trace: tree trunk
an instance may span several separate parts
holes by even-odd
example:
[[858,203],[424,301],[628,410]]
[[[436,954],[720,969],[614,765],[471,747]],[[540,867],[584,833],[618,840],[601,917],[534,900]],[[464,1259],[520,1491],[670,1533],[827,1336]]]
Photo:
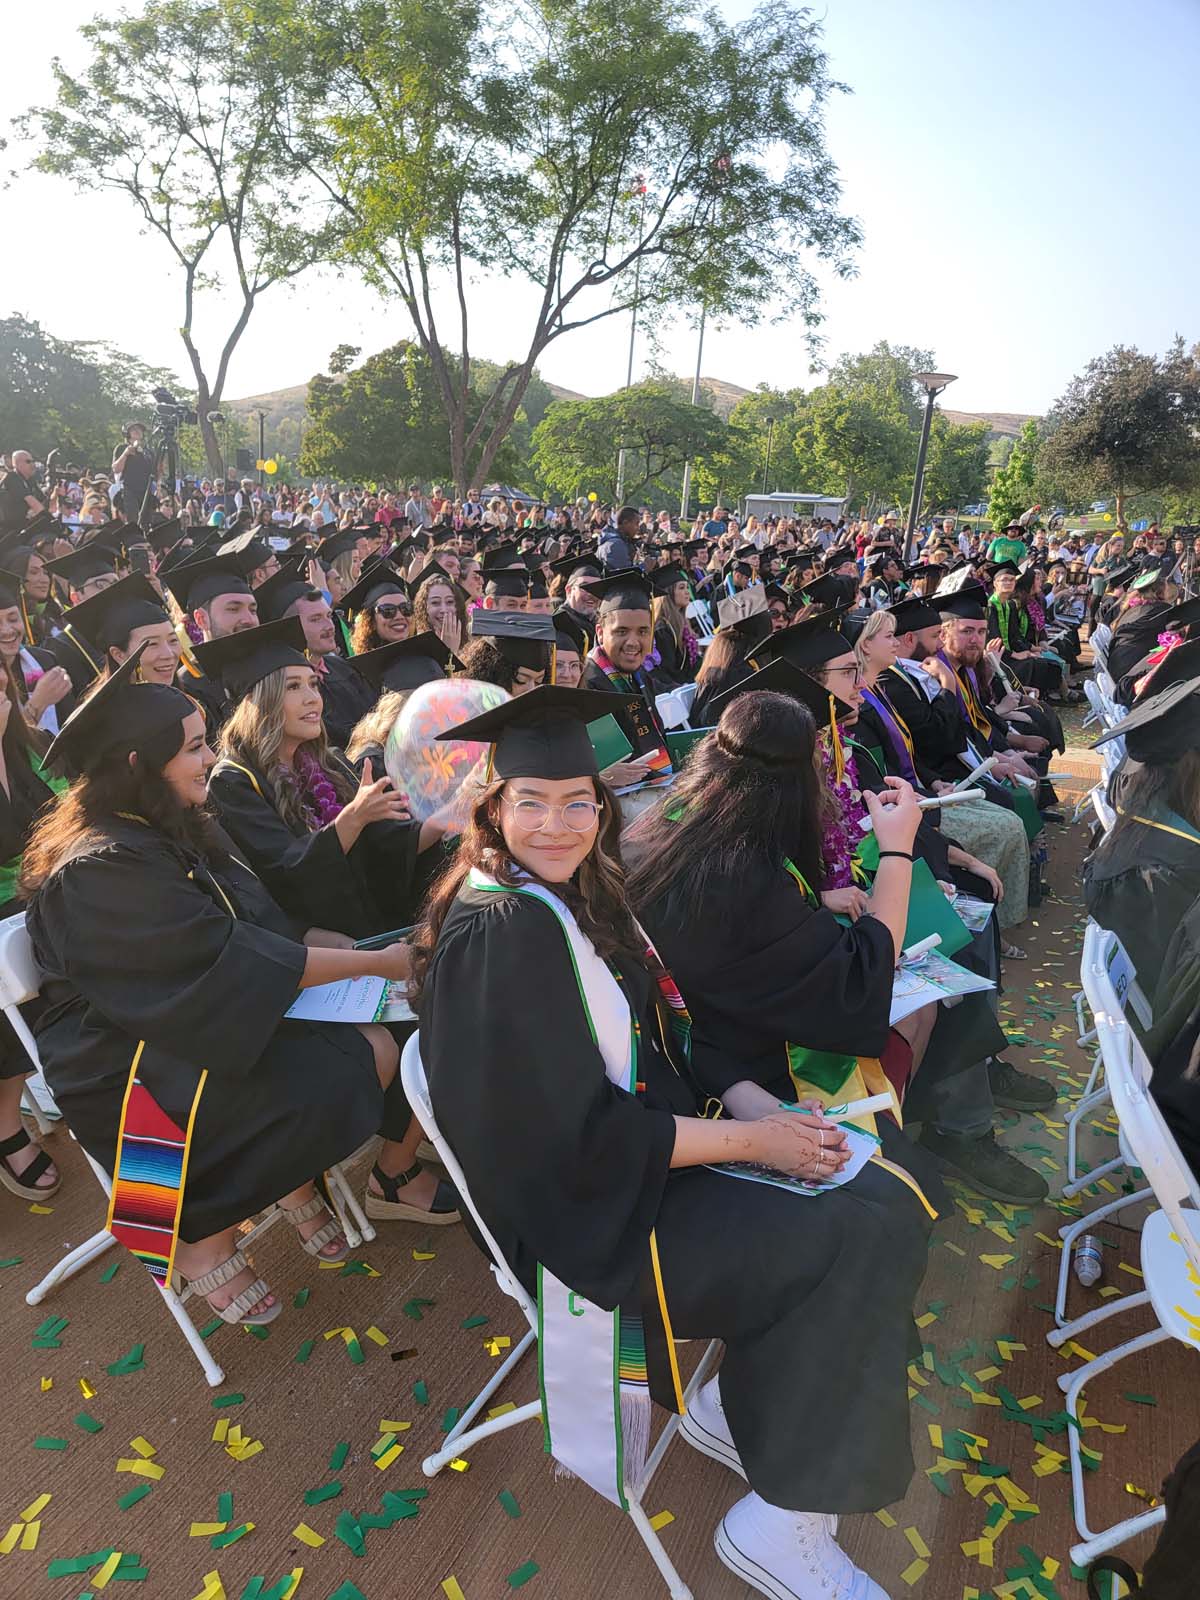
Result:
[[1117,527],[1121,529],[1125,528],[1125,495],[1123,491],[1119,489],[1115,493],[1115,515]]
[[199,396],[197,407],[200,431],[211,476],[215,479],[221,476],[225,466],[222,453],[215,426],[208,420],[207,411],[212,408],[210,398],[206,396]]

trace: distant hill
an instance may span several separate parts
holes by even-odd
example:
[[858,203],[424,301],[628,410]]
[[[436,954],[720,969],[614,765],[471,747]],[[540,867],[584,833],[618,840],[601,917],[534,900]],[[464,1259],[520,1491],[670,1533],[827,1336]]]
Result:
[[[270,431],[282,421],[292,421],[299,427],[304,421],[307,385],[303,384],[225,402],[229,410],[245,416],[263,409],[267,414],[267,427]],[[985,421],[992,436],[1017,437],[1029,414],[1002,412],[974,413],[943,408],[944,414],[951,423],[963,424]],[[702,376],[701,385],[712,393],[717,413],[727,419],[739,400],[754,392],[748,388],[720,378]],[[581,400],[588,397],[577,391],[549,384],[556,400]]]

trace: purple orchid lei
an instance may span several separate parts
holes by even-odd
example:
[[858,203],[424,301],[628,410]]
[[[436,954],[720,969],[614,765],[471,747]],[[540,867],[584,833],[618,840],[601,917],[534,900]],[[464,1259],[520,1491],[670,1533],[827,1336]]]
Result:
[[333,785],[314,757],[306,751],[297,751],[295,769],[303,806],[306,812],[315,822],[318,829],[323,828],[335,821],[343,809]]
[[865,813],[854,758],[848,750],[845,754],[844,776],[841,784],[837,782],[833,754],[828,737],[824,736],[818,740],[824,771],[824,779],[836,802],[835,814],[826,823],[823,833],[821,849],[825,872],[822,888],[826,890],[850,887],[854,882],[851,861],[863,834],[856,824]]

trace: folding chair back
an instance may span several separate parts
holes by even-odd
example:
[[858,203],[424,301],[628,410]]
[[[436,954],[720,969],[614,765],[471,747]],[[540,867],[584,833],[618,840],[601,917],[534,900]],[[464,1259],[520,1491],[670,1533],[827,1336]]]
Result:
[[686,615],[693,630],[699,639],[706,642],[714,638],[715,630],[710,609],[708,603],[702,599],[695,599],[686,607]]

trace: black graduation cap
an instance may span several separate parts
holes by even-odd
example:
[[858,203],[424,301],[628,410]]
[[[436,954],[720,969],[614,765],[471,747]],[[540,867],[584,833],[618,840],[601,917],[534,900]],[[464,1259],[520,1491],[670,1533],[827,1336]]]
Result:
[[1109,588],[1127,585],[1137,574],[1140,568],[1134,563],[1130,562],[1113,569],[1107,575],[1107,584]]
[[931,597],[931,604],[944,618],[951,617],[975,621],[984,620],[987,614],[988,592],[981,583],[973,581],[964,584],[959,588],[949,592],[943,591]]
[[4,549],[0,559],[0,573],[6,578],[19,585],[24,583],[27,574],[29,561],[37,554],[32,547],[26,544],[19,544]]
[[107,548],[80,547],[61,557],[46,563],[47,569],[52,575],[65,579],[71,588],[78,590],[94,578],[115,572],[116,559]]
[[193,654],[208,678],[221,682],[232,698],[241,699],[258,683],[277,670],[290,666],[307,666],[304,629],[297,617],[267,623],[193,646]]
[[940,612],[928,601],[919,597],[909,596],[885,608],[895,619],[895,630],[897,634],[912,632],[940,624],[942,619]]
[[1200,597],[1194,597],[1179,603],[1165,611],[1158,614],[1156,622],[1164,630],[1176,630],[1200,623]]
[[28,541],[66,536],[66,526],[48,510],[42,509],[18,531]]
[[356,584],[342,596],[337,609],[351,615],[371,607],[386,595],[408,595],[408,586],[393,567],[387,561],[378,561],[365,571]]
[[[1152,693],[1143,693],[1125,718],[1095,741],[1093,749],[1118,737],[1125,737],[1127,753],[1133,760],[1150,765],[1164,765],[1172,763],[1200,742],[1200,641],[1177,646],[1156,669],[1147,687]],[[1159,686],[1161,674],[1168,680]]]
[[299,600],[307,598],[315,592],[306,570],[307,563],[304,558],[296,557],[283,562],[276,573],[258,585],[253,591],[258,607],[260,622],[273,622],[284,618],[289,608]]
[[351,551],[363,536],[361,530],[352,527],[340,530],[324,538],[318,544],[314,553],[317,559],[326,565],[330,565],[339,557]]
[[490,638],[501,655],[517,666],[534,670],[545,669],[555,642],[555,628],[552,616],[523,612],[503,612],[478,608],[471,613],[469,621],[470,638]]
[[698,538],[683,542],[681,547],[686,556],[692,556],[709,547],[710,541],[704,538]]
[[807,602],[831,608],[851,602],[857,590],[857,580],[847,576],[839,577],[828,573],[803,587],[803,596]]
[[220,556],[231,555],[245,557],[248,571],[253,571],[267,563],[274,553],[273,549],[259,533],[252,530],[241,534],[219,545],[215,554]]
[[481,563],[482,571],[490,576],[495,571],[511,567],[524,568],[524,562],[518,551],[517,544],[510,540],[494,546],[484,552]]
[[566,609],[560,609],[552,615],[551,620],[554,625],[558,647],[574,649],[582,657],[587,654],[588,647],[587,636],[584,630]]
[[249,594],[251,590],[244,575],[253,568],[247,566],[245,555],[216,556],[205,554],[178,566],[173,565],[168,573],[160,568],[158,576],[186,613],[205,608],[218,596],[229,594]]
[[747,577],[753,577],[753,571],[748,562],[735,556],[725,563],[721,569],[723,576],[729,577],[736,571]]
[[851,715],[854,708],[843,701],[790,661],[779,657],[728,689],[709,702],[708,713],[715,723],[728,705],[744,693],[766,690],[785,694],[805,704],[812,713],[818,729],[828,726],[832,715],[839,719]]
[[778,601],[788,605],[791,598],[783,588],[776,582],[768,582],[763,589],[769,603],[773,601]]
[[843,607],[793,624],[788,628],[772,633],[751,652],[751,657],[759,666],[776,659],[783,659],[802,669],[821,668],[826,662],[851,651],[854,646],[841,630],[840,625],[850,608]]
[[740,559],[745,559],[752,556],[758,556],[760,552],[756,544],[748,543],[735,548],[733,553],[735,558]]
[[651,582],[637,567],[631,567],[617,571],[591,584],[591,592],[602,603],[609,603],[609,609],[650,609],[651,591]]
[[485,593],[492,597],[525,598],[529,591],[529,580],[527,572],[520,566],[511,568],[504,568],[486,575]]
[[986,569],[992,577],[1002,574],[1011,574],[1018,577],[1022,570],[1011,558],[995,563],[988,563]]
[[385,689],[405,691],[445,677],[447,668],[454,658],[450,650],[434,631],[426,631],[350,657],[349,663],[378,693]]
[[[435,560],[427,564],[410,582],[409,586],[411,594],[415,597],[416,591],[419,587],[430,581],[439,580],[457,590],[458,586],[447,570]],[[525,570],[522,566],[518,575],[523,577]]]
[[671,564],[656,569],[651,576],[651,587],[655,593],[665,595],[679,582],[688,580],[689,575],[681,565]]
[[1176,565],[1176,559],[1173,555],[1161,562],[1157,561],[1146,567],[1142,571],[1132,582],[1131,589],[1139,591],[1152,586],[1170,576]]
[[155,552],[161,553],[169,550],[186,535],[178,515],[149,526],[146,532],[146,541]]
[[171,686],[133,681],[147,644],[142,644],[68,717],[43,758],[43,765],[87,773],[111,754],[139,750],[175,725],[179,727],[181,745],[183,720],[198,708],[190,696]]
[[546,685],[531,690],[436,736],[438,740],[477,741],[493,745],[492,771],[498,779],[529,777],[552,781],[585,776],[598,776],[597,758],[587,733],[587,725],[634,703],[605,691],[593,691]]
[[577,553],[551,562],[550,567],[552,572],[563,577],[566,582],[570,581],[573,575],[577,575],[581,581],[599,579],[601,575],[601,565],[598,558],[592,555]]
[[86,639],[106,650],[112,644],[123,648],[134,628],[158,624],[169,620],[157,592],[142,574],[131,574],[98,594],[80,602],[63,613],[62,621]]
[[824,558],[824,566],[826,573],[832,573],[837,566],[850,562],[857,564],[856,552],[852,546],[845,546],[840,548],[828,550]]

